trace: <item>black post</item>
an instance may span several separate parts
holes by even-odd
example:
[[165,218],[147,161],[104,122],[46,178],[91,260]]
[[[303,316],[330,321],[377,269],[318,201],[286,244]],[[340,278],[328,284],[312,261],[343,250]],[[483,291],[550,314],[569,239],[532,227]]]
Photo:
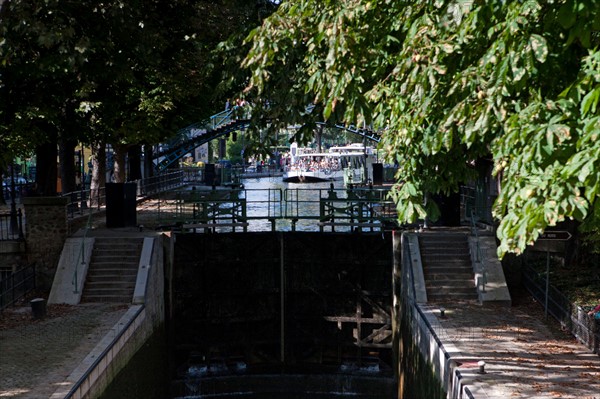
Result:
[[549,286],[549,280],[550,260],[550,252],[547,246],[546,268],[546,274],[545,295],[545,318],[547,321],[548,315],[548,306]]
[[87,209],[87,202],[85,196],[85,180],[84,157],[84,146],[82,142],[81,146],[80,161],[80,209],[81,213],[83,213],[83,209]]
[[15,190],[14,167],[14,163],[11,163],[11,205],[10,226],[10,230],[12,235],[18,234],[18,224],[16,208],[16,194]]

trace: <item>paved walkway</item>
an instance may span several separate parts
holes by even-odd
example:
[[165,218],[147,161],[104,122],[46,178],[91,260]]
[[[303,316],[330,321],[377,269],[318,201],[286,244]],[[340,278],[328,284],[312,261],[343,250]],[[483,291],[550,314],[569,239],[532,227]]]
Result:
[[[463,377],[471,382],[467,383],[476,398],[576,398],[585,399],[600,398],[600,357],[576,341],[574,337],[559,329],[559,324],[553,319],[545,320],[543,308],[528,295],[523,295],[511,308],[501,307],[483,307],[473,304],[444,303],[425,307],[435,316],[433,326],[451,357],[460,363],[459,369]],[[485,374],[480,374],[478,363],[482,359],[485,363]],[[445,318],[439,317],[440,306],[445,308]]]
[[0,398],[19,398],[38,399],[50,397],[101,339],[108,334],[127,309],[127,305],[101,304],[81,304],[76,306],[58,305],[49,305],[46,318],[34,321],[29,304],[8,308],[0,314]]

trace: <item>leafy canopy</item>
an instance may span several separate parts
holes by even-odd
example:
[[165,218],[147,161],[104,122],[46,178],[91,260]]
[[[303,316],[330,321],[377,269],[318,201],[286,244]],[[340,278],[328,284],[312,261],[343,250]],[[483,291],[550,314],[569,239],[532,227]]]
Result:
[[[596,198],[600,185],[600,52],[600,4],[593,0],[534,0],[510,1],[446,0],[411,1],[369,0],[289,0],[248,37],[252,46],[243,65],[253,73],[247,91],[268,99],[280,124],[314,121],[318,119],[370,124],[383,131],[382,147],[390,161],[400,164],[392,194],[397,203],[399,221],[408,222],[436,214],[436,207],[423,199],[424,194],[450,194],[474,176],[473,163],[483,157],[491,157],[502,188],[493,210],[499,221],[500,256],[509,251],[519,253],[547,227],[571,217],[591,229],[599,225],[600,205]],[[312,113],[306,113],[306,104],[316,104]]]

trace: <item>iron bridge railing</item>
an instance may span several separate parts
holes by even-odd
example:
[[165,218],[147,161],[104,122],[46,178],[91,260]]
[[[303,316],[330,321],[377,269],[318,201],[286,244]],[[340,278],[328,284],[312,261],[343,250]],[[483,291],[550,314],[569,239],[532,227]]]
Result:
[[388,197],[388,189],[366,188],[343,189],[279,188],[253,189],[233,188],[229,189],[185,190],[177,191],[170,200],[161,200],[157,218],[158,225],[165,229],[177,228],[190,229],[203,229],[213,231],[235,230],[240,227],[243,231],[254,230],[253,225],[261,225],[260,230],[294,230],[369,231],[379,231],[388,230],[397,226],[396,205]]

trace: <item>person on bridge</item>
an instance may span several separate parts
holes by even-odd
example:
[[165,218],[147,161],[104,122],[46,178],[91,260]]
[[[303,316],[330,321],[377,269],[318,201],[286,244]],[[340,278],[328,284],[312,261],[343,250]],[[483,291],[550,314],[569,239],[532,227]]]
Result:
[[600,320],[600,304],[597,305],[597,306],[588,312],[588,315],[593,318],[597,320]]

